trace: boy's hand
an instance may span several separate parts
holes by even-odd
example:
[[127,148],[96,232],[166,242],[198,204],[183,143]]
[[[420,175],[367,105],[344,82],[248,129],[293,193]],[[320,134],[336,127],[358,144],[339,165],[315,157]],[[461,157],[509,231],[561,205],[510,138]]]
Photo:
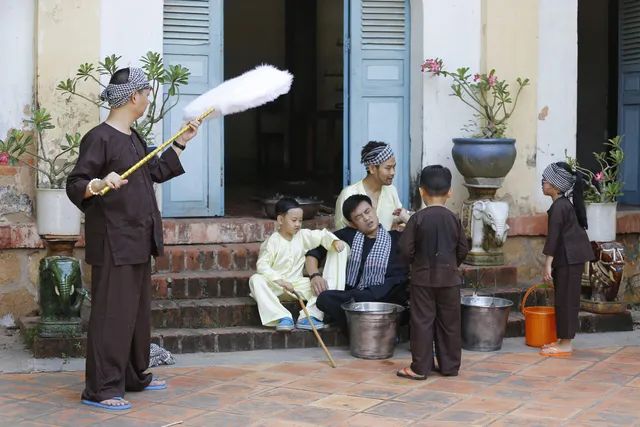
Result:
[[345,246],[343,242],[339,240],[335,240],[332,244],[334,250],[339,253],[343,251],[345,248]]
[[291,283],[284,281],[280,281],[280,283],[279,284],[286,290],[292,293],[293,293],[294,289],[293,285]]

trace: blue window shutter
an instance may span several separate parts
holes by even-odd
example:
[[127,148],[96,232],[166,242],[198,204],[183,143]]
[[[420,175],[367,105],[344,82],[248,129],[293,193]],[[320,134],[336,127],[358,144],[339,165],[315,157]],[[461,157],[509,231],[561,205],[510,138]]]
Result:
[[[188,85],[180,87],[180,99],[173,109],[163,118],[163,135],[165,140],[175,134],[182,126],[182,109],[189,102],[201,94],[218,85],[223,81],[223,0],[164,0],[164,19],[163,28],[164,50],[164,62],[166,67],[179,64],[189,69],[191,74]],[[163,184],[163,217],[199,217],[220,216],[224,215],[223,164],[223,117],[203,123],[196,138],[189,143],[188,149],[183,152],[180,158],[186,173],[168,182]]]
[[410,150],[409,131],[409,34],[409,0],[351,0],[349,7],[350,50],[348,71],[349,109],[349,136],[347,141],[349,157],[350,183],[360,180],[367,174],[360,162],[360,151],[368,141],[377,140],[391,144],[397,161],[395,184],[404,207],[409,205],[409,154]]
[[626,155],[622,170],[622,176],[625,183],[623,190],[624,195],[620,198],[620,202],[636,205],[640,204],[640,175],[639,171],[640,165],[640,3],[636,0],[619,0],[619,112],[618,116],[619,126],[619,134],[624,135],[623,146]]

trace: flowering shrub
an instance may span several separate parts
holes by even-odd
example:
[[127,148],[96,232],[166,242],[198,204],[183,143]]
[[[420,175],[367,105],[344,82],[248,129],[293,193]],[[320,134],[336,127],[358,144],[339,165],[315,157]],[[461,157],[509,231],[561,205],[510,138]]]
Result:
[[521,90],[529,84],[529,79],[516,78],[519,87],[513,100],[506,80],[498,80],[494,69],[487,73],[471,75],[468,68],[460,68],[455,72],[449,72],[445,70],[441,59],[435,59],[427,59],[422,66],[422,71],[439,76],[451,77],[454,81],[451,87],[453,91],[452,96],[456,96],[463,102],[475,110],[477,121],[472,124],[473,138],[505,138],[507,120],[513,115]]
[[604,144],[609,147],[606,151],[599,153],[593,153],[602,170],[596,173],[580,166],[576,159],[567,156],[567,162],[573,169],[581,172],[589,178],[586,182],[585,195],[585,203],[615,203],[617,197],[624,195],[621,191],[625,183],[620,180],[620,167],[624,159],[625,155],[621,147],[623,136],[617,136]]

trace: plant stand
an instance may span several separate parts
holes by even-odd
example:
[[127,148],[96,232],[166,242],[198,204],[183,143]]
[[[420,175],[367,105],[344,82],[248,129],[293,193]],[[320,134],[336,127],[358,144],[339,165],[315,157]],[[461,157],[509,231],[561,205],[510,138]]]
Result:
[[37,320],[36,332],[33,341],[35,357],[51,357],[51,348],[60,353],[54,356],[77,354],[81,348],[78,344],[83,336],[81,310],[86,294],[82,284],[82,277],[79,260],[73,257],[73,248],[79,237],[57,236],[42,236],[47,253],[40,263],[38,286],[39,294],[40,316]]
[[491,183],[485,184],[463,184],[469,190],[469,197],[463,202],[460,216],[467,238],[470,242],[470,251],[464,263],[475,266],[497,266],[504,265],[504,256],[502,248],[507,236],[509,228],[506,222],[508,217],[509,208],[507,203],[496,199],[495,194],[499,187]]

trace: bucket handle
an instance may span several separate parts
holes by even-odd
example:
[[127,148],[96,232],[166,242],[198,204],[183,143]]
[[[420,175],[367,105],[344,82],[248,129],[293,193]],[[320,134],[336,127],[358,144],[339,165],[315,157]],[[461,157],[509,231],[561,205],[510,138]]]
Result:
[[522,301],[522,313],[526,315],[526,309],[525,307],[526,301],[531,292],[539,288],[554,289],[554,286],[550,284],[542,283],[544,284],[538,284],[533,286],[526,292]]

